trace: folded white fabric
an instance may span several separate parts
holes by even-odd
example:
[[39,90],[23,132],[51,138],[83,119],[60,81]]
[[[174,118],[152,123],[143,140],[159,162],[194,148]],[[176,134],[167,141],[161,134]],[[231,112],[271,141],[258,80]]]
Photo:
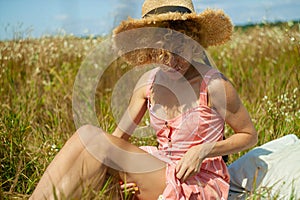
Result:
[[248,192],[259,191],[258,194],[265,194],[260,198],[271,199],[275,198],[280,199],[296,199],[300,198],[300,141],[296,135],[290,134],[278,139],[274,140],[263,145],[255,148],[234,162],[228,167],[231,178],[230,186],[229,199],[244,199],[247,195]]

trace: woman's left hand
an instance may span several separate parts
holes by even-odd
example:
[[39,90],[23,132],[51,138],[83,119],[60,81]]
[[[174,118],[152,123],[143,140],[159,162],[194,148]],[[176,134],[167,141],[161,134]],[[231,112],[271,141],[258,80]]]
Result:
[[200,171],[200,167],[202,162],[204,158],[201,158],[199,155],[200,149],[201,149],[199,144],[198,146],[194,146],[189,149],[177,164],[176,169],[176,177],[182,181],[184,181],[188,178],[196,174]]
[[200,169],[202,162],[206,157],[209,153],[213,147],[215,143],[206,143],[208,144],[203,144],[191,147],[184,155],[181,159],[177,164],[176,169],[176,177],[182,181],[183,182],[188,178],[195,175],[200,172]]

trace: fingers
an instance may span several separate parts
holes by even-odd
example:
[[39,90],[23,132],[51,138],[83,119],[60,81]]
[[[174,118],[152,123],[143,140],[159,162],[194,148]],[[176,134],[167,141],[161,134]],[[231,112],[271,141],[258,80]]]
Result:
[[176,166],[175,171],[176,169],[176,176],[179,180],[183,181],[187,179],[186,178],[190,175],[190,171],[188,170],[190,170],[188,166],[185,166],[187,165],[183,163],[183,160],[180,160]]
[[179,179],[181,179],[183,176],[186,170],[187,169],[184,169],[182,165],[183,163],[182,158],[177,164],[175,169],[176,173],[176,177]]
[[192,169],[194,168],[185,167],[185,168],[183,167],[181,168],[179,168],[181,169],[177,172],[176,177],[183,182],[189,178],[190,177],[196,174],[197,174],[196,170]]
[[136,184],[134,183],[121,183],[120,186],[123,191],[123,189],[127,189],[131,188],[136,187]]
[[181,159],[176,166],[175,171],[176,169],[176,176],[179,180],[184,181],[190,177],[196,174],[200,171],[200,162],[189,164],[191,165],[186,165],[188,164],[184,163],[184,159]]
[[134,193],[138,191],[139,190],[136,184],[134,183],[126,183],[120,182],[120,187],[123,192],[130,192]]
[[182,181],[184,181],[188,179],[188,178],[193,176],[197,174],[198,172],[199,174],[199,170],[196,168],[188,168],[186,171],[186,172],[182,178]]
[[185,171],[182,167],[176,174],[177,179],[181,180],[184,176],[186,171],[186,169]]

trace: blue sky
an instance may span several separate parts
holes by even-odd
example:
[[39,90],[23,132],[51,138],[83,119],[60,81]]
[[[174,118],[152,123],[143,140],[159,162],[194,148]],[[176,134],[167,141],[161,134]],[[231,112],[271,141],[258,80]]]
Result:
[[[140,16],[143,0],[0,0],[0,40],[13,38],[19,32],[25,36],[38,37],[45,35],[56,34],[63,31],[69,34],[82,35],[88,35],[92,34],[97,35],[107,34],[122,20],[130,16],[134,18],[139,18]],[[231,17],[234,24],[238,25],[250,23],[255,23],[264,21],[279,21],[300,20],[300,0],[205,0],[194,0],[194,5],[197,12],[203,11],[206,7],[221,8]]]

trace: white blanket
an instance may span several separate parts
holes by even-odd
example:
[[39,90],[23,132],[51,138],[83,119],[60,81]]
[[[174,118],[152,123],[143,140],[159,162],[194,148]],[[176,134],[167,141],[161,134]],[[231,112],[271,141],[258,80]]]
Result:
[[258,193],[257,197],[264,199],[300,199],[300,141],[296,135],[291,134],[267,143],[261,146],[255,148],[234,162],[228,167],[231,177],[229,197],[228,200],[239,199],[245,199],[251,193]]

